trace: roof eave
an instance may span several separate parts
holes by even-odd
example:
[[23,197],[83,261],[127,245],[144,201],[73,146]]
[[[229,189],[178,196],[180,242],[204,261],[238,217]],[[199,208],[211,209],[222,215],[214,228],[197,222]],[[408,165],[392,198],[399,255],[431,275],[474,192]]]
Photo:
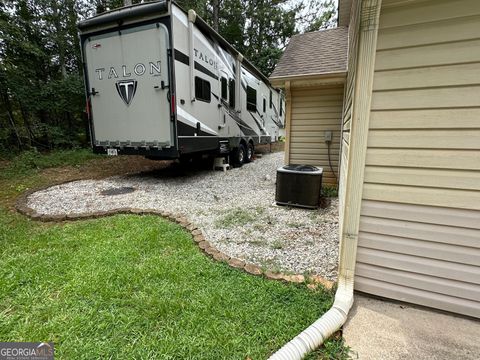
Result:
[[318,82],[320,83],[323,81],[327,82],[335,81],[339,80],[344,82],[348,71],[344,70],[346,71],[326,72],[328,73],[310,74],[290,75],[282,76],[270,77],[270,82],[275,86],[283,87],[287,81],[293,82],[304,81]]

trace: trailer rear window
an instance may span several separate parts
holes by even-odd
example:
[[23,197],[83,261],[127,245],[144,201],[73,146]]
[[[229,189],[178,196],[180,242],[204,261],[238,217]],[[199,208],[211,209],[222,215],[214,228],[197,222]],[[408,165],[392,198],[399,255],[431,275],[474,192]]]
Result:
[[273,99],[272,90],[270,90],[269,104],[269,108],[272,109],[273,103]]
[[235,80],[231,79],[229,81],[229,106],[232,108],[236,107],[235,106]]
[[257,91],[253,88],[249,86],[247,86],[247,110],[250,111],[256,111],[257,109]]
[[221,96],[223,100],[228,100],[228,88],[227,79],[224,77],[222,77],[221,80]]
[[211,87],[210,82],[207,81],[199,77],[195,77],[195,95],[196,99],[201,100],[199,101],[211,102]]

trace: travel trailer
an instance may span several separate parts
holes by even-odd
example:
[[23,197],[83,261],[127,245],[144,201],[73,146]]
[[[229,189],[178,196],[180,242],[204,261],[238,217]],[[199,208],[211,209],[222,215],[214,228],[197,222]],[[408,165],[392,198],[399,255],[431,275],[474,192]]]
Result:
[[284,123],[284,98],[281,92],[271,86],[267,78],[192,10],[185,12],[173,1],[156,1],[120,8],[91,18],[79,23],[84,68],[88,115],[94,152],[112,155],[127,154],[142,155],[154,159],[186,159],[203,154],[230,156],[230,162],[239,165],[252,160],[255,145],[276,142]]

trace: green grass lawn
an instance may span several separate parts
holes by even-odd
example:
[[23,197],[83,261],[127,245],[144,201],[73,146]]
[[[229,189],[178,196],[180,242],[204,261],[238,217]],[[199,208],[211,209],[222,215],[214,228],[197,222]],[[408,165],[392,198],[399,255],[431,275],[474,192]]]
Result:
[[[333,294],[322,289],[310,290],[303,284],[287,284],[253,276],[213,261],[200,252],[187,232],[177,225],[155,216],[119,215],[102,219],[56,224],[37,223],[15,213],[0,198],[0,341],[54,341],[56,348],[56,356],[60,359],[85,359],[108,358],[141,359],[264,359],[315,320],[331,306]],[[0,182],[0,196],[11,196],[22,183],[36,184],[46,183],[39,173],[22,172]],[[323,349],[311,355],[311,359],[345,359],[347,351],[340,340],[330,340]]]

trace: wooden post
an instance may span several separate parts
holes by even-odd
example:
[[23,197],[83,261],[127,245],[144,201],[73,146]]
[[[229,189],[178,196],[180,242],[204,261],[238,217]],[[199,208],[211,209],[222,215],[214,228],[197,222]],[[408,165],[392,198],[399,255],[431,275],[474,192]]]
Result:
[[284,160],[285,164],[289,164],[290,160],[290,144],[291,140],[290,136],[291,130],[291,112],[292,106],[291,101],[292,103],[291,92],[291,82],[286,80],[285,85],[286,98],[285,121],[286,136],[285,141],[285,158]]

